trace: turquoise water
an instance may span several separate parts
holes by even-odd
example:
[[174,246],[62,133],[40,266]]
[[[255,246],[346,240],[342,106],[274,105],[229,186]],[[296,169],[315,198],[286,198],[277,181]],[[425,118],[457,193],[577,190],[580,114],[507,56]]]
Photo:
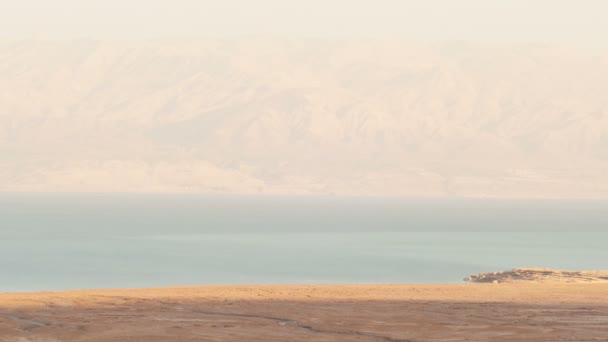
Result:
[[214,196],[0,194],[0,291],[18,291],[212,284],[327,283],[414,283],[459,282],[469,274],[517,267],[536,266],[573,269],[608,269],[608,202],[595,201],[442,200],[245,197]]

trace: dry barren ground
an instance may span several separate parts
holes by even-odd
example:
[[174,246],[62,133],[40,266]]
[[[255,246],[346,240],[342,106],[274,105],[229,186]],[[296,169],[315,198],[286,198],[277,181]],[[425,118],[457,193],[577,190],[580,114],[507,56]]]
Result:
[[308,286],[193,287],[125,290],[77,291],[48,293],[0,294],[0,341],[36,342],[77,341],[288,341],[382,341],[386,342],[459,341],[608,341],[608,284],[515,284],[413,285]]

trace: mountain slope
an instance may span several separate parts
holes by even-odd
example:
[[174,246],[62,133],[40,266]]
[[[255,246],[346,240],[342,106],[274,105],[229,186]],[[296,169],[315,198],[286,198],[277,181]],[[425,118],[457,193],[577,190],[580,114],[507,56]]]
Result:
[[313,40],[245,39],[223,40],[126,42],[82,41],[56,42],[30,41],[0,43],[0,191],[163,191],[265,193],[329,193],[355,195],[396,195],[530,197],[608,197],[608,100],[603,90],[608,81],[608,54],[543,46],[486,46],[462,43],[428,45],[386,41],[329,41]]

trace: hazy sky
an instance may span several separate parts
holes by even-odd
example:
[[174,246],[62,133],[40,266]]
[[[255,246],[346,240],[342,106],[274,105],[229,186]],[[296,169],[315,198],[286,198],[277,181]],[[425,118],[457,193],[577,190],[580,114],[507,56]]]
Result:
[[362,36],[385,37],[395,36],[418,40],[462,40],[507,42],[542,42],[607,46],[608,22],[604,17],[608,10],[608,2],[601,0],[413,0],[224,0],[53,0],[3,0],[0,15],[0,36],[7,38],[50,37],[69,38],[91,37],[100,38],[153,38],[183,36],[213,36],[255,34],[334,37],[339,36],[358,37]]

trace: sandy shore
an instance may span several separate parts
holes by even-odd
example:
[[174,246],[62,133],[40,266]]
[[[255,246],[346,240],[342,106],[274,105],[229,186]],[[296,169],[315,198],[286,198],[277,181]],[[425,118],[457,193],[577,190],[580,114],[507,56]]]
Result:
[[0,294],[0,341],[46,341],[318,341],[550,341],[608,341],[608,284],[519,284],[410,285],[312,286],[231,286],[55,292],[43,293]]

